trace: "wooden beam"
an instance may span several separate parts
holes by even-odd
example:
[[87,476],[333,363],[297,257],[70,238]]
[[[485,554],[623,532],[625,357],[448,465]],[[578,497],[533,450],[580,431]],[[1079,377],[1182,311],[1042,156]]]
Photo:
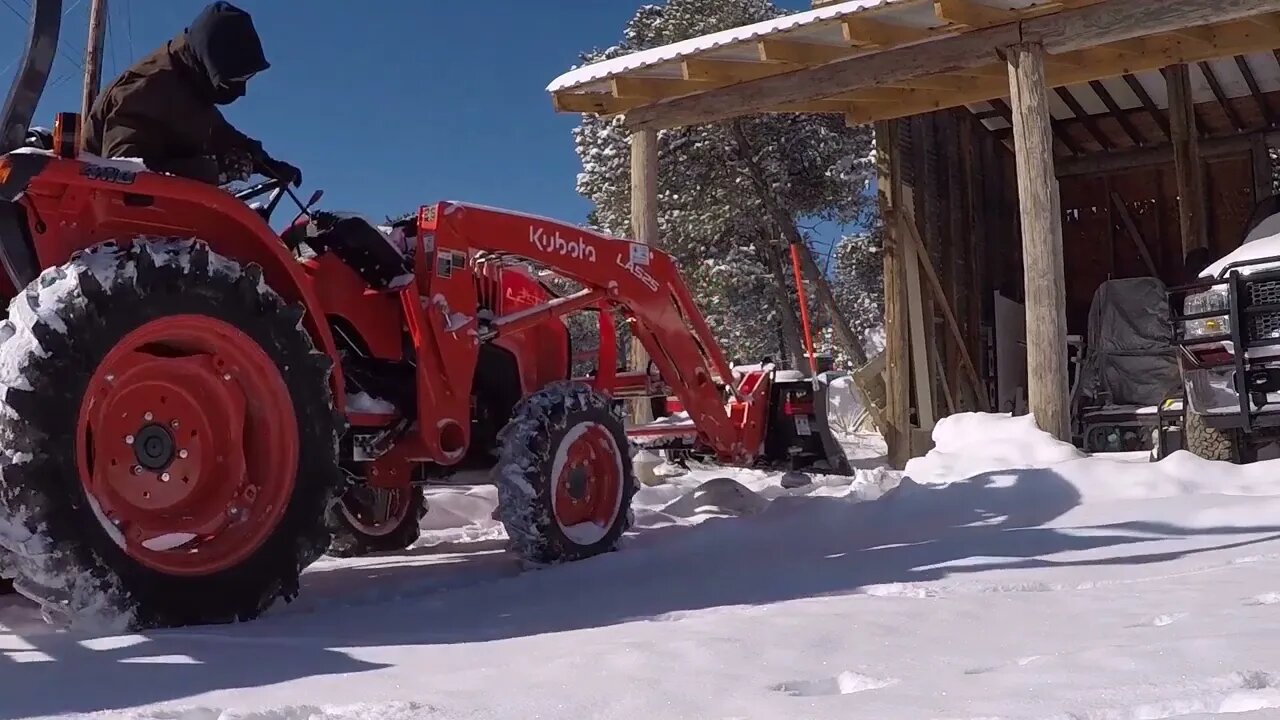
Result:
[[1011,105],[1014,112],[1015,152],[1023,245],[1029,407],[1040,428],[1062,441],[1071,440],[1068,393],[1066,307],[1060,202],[1053,162],[1048,89],[1044,64],[1045,46],[1035,43],[1024,43],[1008,47]]
[[[1135,56],[1117,64],[1109,62],[1096,65],[1082,64],[1061,64],[1048,69],[1047,74],[1051,87],[1062,87],[1139,71],[1156,70],[1167,65],[1202,60],[1223,55],[1245,54],[1261,51],[1269,51],[1280,43],[1280,33],[1268,35],[1256,29],[1250,32],[1239,32],[1240,25],[1232,24],[1232,34],[1223,33],[1223,41],[1217,50],[1203,50],[1196,46],[1188,51],[1186,43],[1165,38],[1153,42],[1152,51],[1143,56]],[[850,124],[862,124],[876,120],[908,116],[987,100],[1008,94],[999,83],[990,82],[949,92],[941,92],[922,97],[917,101],[886,108],[868,107],[854,113],[847,118]]]
[[1176,65],[1165,69],[1164,73],[1169,89],[1169,102],[1174,151],[1175,169],[1178,184],[1180,227],[1184,260],[1194,249],[1207,247],[1205,228],[1203,174],[1190,81],[1189,67],[1185,65]]
[[966,348],[966,340],[961,330],[947,295],[931,261],[923,240],[914,222],[909,216],[899,214],[898,220],[904,226],[907,237],[912,244],[914,253],[920,260],[934,300],[942,310],[946,321],[959,349],[961,362],[976,397],[986,411],[986,394],[975,366]]
[[626,111],[642,103],[633,99],[623,100],[615,97],[610,94],[598,93],[556,93],[552,95],[554,109],[558,112],[571,112],[576,113],[610,115]]
[[1251,93],[1268,128],[1273,128],[1276,124],[1276,117],[1274,112],[1263,92],[1245,56],[1236,54],[1235,61]]
[[1080,104],[1068,88],[1058,87],[1054,91],[1061,101],[1070,109],[1074,116],[1086,129],[1102,149],[1107,150],[1114,149],[1114,145],[1108,136],[1102,132],[1096,121]]
[[781,62],[804,66],[819,65],[849,57],[857,51],[850,48],[812,43],[807,43],[784,40],[767,39],[756,42],[761,62]]
[[[906,254],[900,229],[890,222],[883,225],[884,310],[886,339],[885,360],[886,403],[883,416],[891,467],[902,469],[910,455],[910,377],[908,373],[909,357],[905,267]],[[876,124],[875,133],[878,179],[878,193],[882,217],[891,217],[901,204],[900,185],[900,162],[898,157],[897,122],[888,121]]]
[[1101,81],[1097,80],[1091,80],[1088,85],[1102,101],[1111,116],[1119,125],[1135,146],[1143,146],[1148,142],[1133,124],[1126,113],[1119,105]]
[[[1148,147],[1108,153],[1096,153],[1078,158],[1058,160],[1056,176],[1060,179],[1085,175],[1101,175],[1171,163],[1175,162],[1174,147],[1171,143],[1153,147]],[[1266,142],[1267,134],[1254,133],[1202,140],[1198,142],[1201,159],[1206,160],[1242,154],[1249,151],[1256,137]],[[1274,139],[1280,144],[1280,135]]]
[[696,58],[689,58],[682,62],[682,74],[684,79],[727,84],[738,83],[797,70],[804,66],[789,63],[730,61]]
[[[648,130],[633,131],[630,137],[631,163],[631,221],[634,240],[647,245],[660,246],[658,215],[658,140],[656,131]],[[637,338],[633,337],[628,358],[628,367],[634,370],[641,370],[648,366],[649,358],[647,352]],[[651,407],[646,399],[631,403],[631,419],[634,424],[643,424],[653,420]]]
[[611,79],[611,87],[613,96],[617,98],[638,98],[649,100],[692,93],[707,89],[714,86],[705,82],[672,78],[628,77],[624,76]]
[[[1061,54],[1144,36],[1246,18],[1276,10],[1276,0],[1164,0],[1158,3],[1138,2],[1111,2],[1067,10],[1015,24],[1001,25],[934,40],[926,46],[898,48],[835,60],[827,59],[817,67],[761,78],[687,97],[667,100],[634,109],[627,118],[634,127],[671,127],[715,121],[758,112],[772,106],[806,102],[864,87],[884,85],[907,79],[986,66],[994,60],[995,49],[1027,39],[1038,39],[1050,53]],[[1119,74],[1133,68],[1115,67],[1105,74],[1082,78],[1078,82]],[[1134,55],[1132,62],[1143,65],[1147,58]],[[765,40],[765,59],[772,57]],[[1268,34],[1259,26],[1253,25],[1261,36]],[[927,111],[931,107],[902,114]],[[969,102],[986,99],[970,97]]]
[[893,24],[865,17],[852,16],[843,20],[842,24],[844,37],[851,44],[861,47],[887,47],[917,42],[945,32],[955,32],[950,28],[922,28]]
[[947,22],[975,27],[985,27],[1015,21],[1022,18],[1025,14],[1014,10],[993,7],[968,0],[935,0],[935,15],[942,20]]
[[1121,195],[1113,189],[1110,195],[1110,200],[1120,217],[1128,235],[1134,244],[1151,277],[1159,278],[1160,274],[1151,256],[1147,245],[1129,209]]
[[1206,61],[1199,61],[1198,67],[1205,78],[1214,96],[1233,126],[1238,131],[1246,130],[1246,125],[1238,112],[1230,101],[1210,64]]
[[[1084,151],[1061,123],[1055,119],[1051,119],[1051,130],[1058,141],[1073,155],[1081,155]],[[1004,99],[995,99],[989,101],[998,114],[1012,125],[1012,111]]]
[[1171,137],[1169,121],[1167,113],[1160,108],[1138,78],[1130,73],[1125,73],[1122,77],[1131,90],[1150,114],[1167,139]]

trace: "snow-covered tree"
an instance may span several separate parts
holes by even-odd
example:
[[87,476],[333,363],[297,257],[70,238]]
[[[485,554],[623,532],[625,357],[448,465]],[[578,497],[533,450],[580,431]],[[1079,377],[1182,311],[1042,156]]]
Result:
[[845,311],[855,333],[862,338],[883,325],[884,305],[882,245],[879,230],[865,235],[845,237],[836,247],[833,254],[833,272],[832,289],[837,301]]
[[[865,189],[873,169],[869,159],[873,140],[869,128],[847,128],[842,116],[781,114],[746,117],[719,123],[666,130],[659,132],[659,226],[662,248],[674,256],[717,337],[732,358],[752,362],[764,355],[779,357],[789,346],[779,328],[791,325],[795,289],[779,290],[778,279],[791,277],[775,264],[782,257],[770,244],[784,243],[799,221],[826,220],[849,222],[862,219],[868,210]],[[582,60],[592,62],[780,16],[783,12],[767,0],[669,0],[665,4],[642,6],[626,27],[619,45],[584,54]],[[595,205],[588,222],[609,234],[630,235],[630,166],[629,133],[621,119],[584,116],[573,137],[583,166],[576,186]],[[790,227],[779,227],[777,209]]]

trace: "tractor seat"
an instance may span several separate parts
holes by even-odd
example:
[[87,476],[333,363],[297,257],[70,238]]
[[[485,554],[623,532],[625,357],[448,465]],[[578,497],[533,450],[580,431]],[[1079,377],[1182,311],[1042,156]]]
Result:
[[388,235],[357,214],[326,211],[313,213],[305,228],[305,242],[318,256],[330,251],[359,274],[370,288],[381,291],[397,291],[413,280],[413,267],[411,257]]

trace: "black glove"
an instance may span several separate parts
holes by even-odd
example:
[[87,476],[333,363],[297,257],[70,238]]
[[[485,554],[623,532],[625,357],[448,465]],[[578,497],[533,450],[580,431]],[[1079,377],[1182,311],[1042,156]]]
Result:
[[264,176],[292,184],[299,188],[302,183],[302,173],[300,169],[288,163],[263,154],[258,161],[255,170]]

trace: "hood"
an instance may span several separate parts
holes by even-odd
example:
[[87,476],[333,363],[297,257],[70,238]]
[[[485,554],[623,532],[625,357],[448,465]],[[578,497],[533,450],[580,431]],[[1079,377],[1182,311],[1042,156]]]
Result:
[[201,73],[208,79],[211,97],[216,104],[227,104],[244,95],[248,77],[269,68],[260,40],[249,14],[228,2],[219,1],[208,5],[183,33],[185,48]]

